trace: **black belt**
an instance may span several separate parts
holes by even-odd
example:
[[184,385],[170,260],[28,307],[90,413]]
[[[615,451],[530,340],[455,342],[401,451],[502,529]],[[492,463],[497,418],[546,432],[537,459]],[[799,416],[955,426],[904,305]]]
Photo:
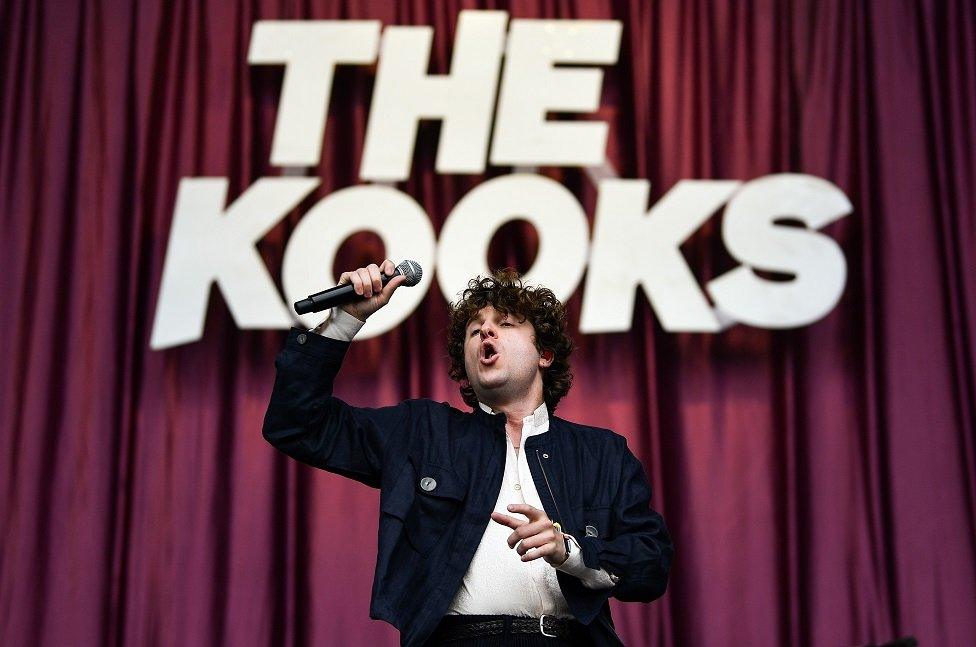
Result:
[[551,638],[568,639],[579,638],[585,635],[585,627],[577,621],[558,618],[550,615],[539,617],[528,617],[497,615],[449,615],[444,618],[432,636],[432,641],[453,641],[494,635],[511,634],[535,634]]

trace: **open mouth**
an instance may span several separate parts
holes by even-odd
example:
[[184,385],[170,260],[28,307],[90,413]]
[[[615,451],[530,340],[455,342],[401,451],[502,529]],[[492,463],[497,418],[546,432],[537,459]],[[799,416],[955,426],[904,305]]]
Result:
[[486,341],[482,344],[480,360],[483,365],[489,365],[494,363],[498,357],[498,353],[497,351],[491,342]]

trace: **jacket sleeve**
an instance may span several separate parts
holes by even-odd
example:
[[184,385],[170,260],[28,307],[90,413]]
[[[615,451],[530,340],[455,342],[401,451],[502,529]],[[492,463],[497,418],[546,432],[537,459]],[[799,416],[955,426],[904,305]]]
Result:
[[384,455],[391,453],[394,445],[405,441],[410,426],[409,403],[374,409],[353,407],[332,396],[334,381],[350,343],[292,329],[289,334],[284,348],[275,359],[276,378],[263,426],[263,437],[282,452],[306,464],[351,478],[373,487],[380,487]]
[[610,531],[606,538],[588,537],[579,538],[584,564],[590,568],[602,568],[619,579],[609,594],[623,601],[639,601],[648,602],[662,596],[666,590],[673,552],[673,544],[662,517],[650,507],[651,490],[640,462],[624,445],[622,455],[619,487],[612,504]]

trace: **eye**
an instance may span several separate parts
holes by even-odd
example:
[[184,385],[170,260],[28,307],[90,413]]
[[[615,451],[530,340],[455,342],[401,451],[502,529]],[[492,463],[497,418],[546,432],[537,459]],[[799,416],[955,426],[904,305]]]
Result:
[[480,332],[480,329],[473,329],[470,334],[472,337],[476,335]]

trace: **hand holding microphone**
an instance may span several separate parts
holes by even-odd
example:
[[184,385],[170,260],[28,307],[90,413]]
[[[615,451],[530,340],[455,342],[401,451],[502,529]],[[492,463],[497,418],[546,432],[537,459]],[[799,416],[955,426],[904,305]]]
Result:
[[379,266],[372,264],[366,267],[342,273],[338,286],[312,295],[294,304],[295,311],[299,314],[317,312],[339,306],[347,313],[363,321],[388,303],[394,291],[401,285],[415,286],[422,279],[422,269],[415,261],[405,260],[395,267],[391,260],[387,259]]

